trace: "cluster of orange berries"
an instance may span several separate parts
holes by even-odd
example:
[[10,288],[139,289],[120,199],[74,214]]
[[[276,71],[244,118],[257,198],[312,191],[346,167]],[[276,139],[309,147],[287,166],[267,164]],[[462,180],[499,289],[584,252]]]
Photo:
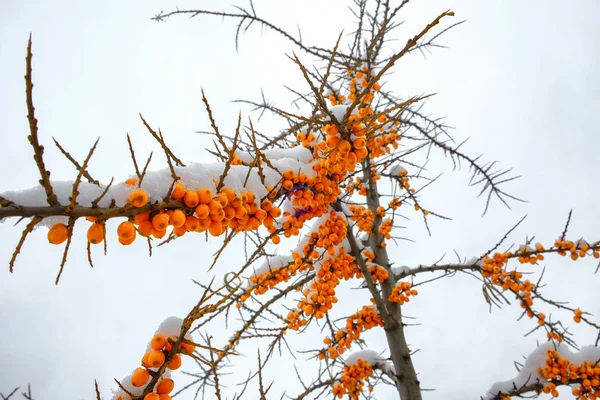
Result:
[[414,296],[418,295],[418,291],[414,289],[411,289],[411,283],[403,281],[397,283],[395,287],[393,288],[392,293],[389,298],[389,301],[399,303],[401,306],[405,303],[410,301],[410,296]]
[[346,219],[332,211],[324,222],[318,227],[317,231],[312,232],[303,247],[304,258],[296,252],[292,254],[295,266],[299,271],[310,270],[314,269],[314,262],[325,256],[316,249],[324,249],[329,257],[322,260],[314,281],[311,283],[310,287],[304,290],[304,298],[298,302],[297,308],[301,311],[293,311],[288,314],[288,327],[292,329],[298,329],[306,324],[305,317],[313,316],[318,319],[323,318],[337,300],[335,289],[343,279],[348,280],[355,276],[358,271],[353,257],[346,253],[345,247],[340,247],[336,253],[336,249],[346,237],[347,229],[347,223]]
[[[165,364],[167,357],[172,352],[172,345],[176,340],[172,337],[166,338],[161,334],[156,334],[152,339],[150,344],[151,350],[145,353],[141,361],[142,367],[137,368],[133,373],[131,377],[131,384],[135,387],[139,388],[148,384],[151,376],[154,374],[153,370],[160,368]],[[144,396],[144,400],[171,400],[170,394],[174,388],[174,383],[172,379],[167,377],[162,377],[158,382],[154,390]],[[182,363],[180,352],[184,354],[192,354],[196,348],[193,344],[181,343],[178,352],[173,355],[166,368],[170,370],[175,370],[179,369]],[[128,396],[119,395],[114,400],[131,400]]]
[[[350,93],[348,97],[350,101],[354,101],[359,91],[358,85],[363,88],[367,87],[370,76],[368,66],[363,66],[360,70],[356,71],[349,69],[347,73],[351,78],[349,87]],[[366,103],[370,103],[373,99],[373,91],[379,91],[381,86],[377,83],[372,85],[372,91],[365,94],[364,101]]]
[[558,255],[565,256],[570,253],[570,258],[574,261],[580,258],[582,258],[589,254],[590,250],[592,256],[597,259],[600,259],[600,246],[592,247],[585,241],[581,240],[576,243],[572,241],[563,239],[555,241],[554,246],[558,249]]
[[[374,282],[383,282],[388,279],[389,274],[388,273],[386,269],[378,265],[372,265],[369,267],[369,271]],[[358,272],[357,275],[359,278],[363,276],[361,272]]]
[[[319,164],[314,164],[313,169],[317,174],[313,177],[309,177],[304,173],[297,174],[292,170],[286,170],[283,174],[282,182],[278,190],[271,187],[267,188],[269,193],[268,197],[272,199],[286,197],[290,198],[294,209],[294,214],[287,211],[283,214],[286,218],[281,225],[285,237],[297,236],[305,222],[315,217],[319,217],[327,213],[331,204],[336,201],[341,191],[337,183],[327,177],[327,170],[322,168]],[[273,234],[276,230],[272,228],[268,231]],[[279,238],[274,240],[277,245]]]
[[309,234],[306,242],[302,247],[302,254],[294,251],[291,256],[293,261],[285,265],[273,268],[256,276],[249,277],[252,285],[241,297],[236,307],[241,308],[241,302],[246,301],[252,293],[256,295],[264,294],[281,282],[287,282],[298,273],[314,269],[314,263],[320,261],[320,267],[316,275],[315,281],[303,291],[304,298],[298,302],[298,310],[289,312],[287,318],[288,328],[298,330],[307,323],[306,317],[323,318],[337,300],[335,296],[335,289],[342,279],[349,279],[355,276],[357,269],[352,256],[348,255],[342,246],[336,253],[336,248],[340,245],[346,236],[347,228],[347,220],[332,210],[317,229]]
[[335,341],[327,336],[323,341],[328,347],[326,351],[321,351],[318,355],[318,359],[324,359],[326,353],[330,358],[334,359],[351,347],[352,342],[359,339],[362,332],[378,326],[383,327],[383,321],[373,305],[369,306],[363,306],[362,309],[348,317],[346,321],[346,326],[344,330],[338,330],[335,334]]
[[[600,399],[600,365],[596,362],[584,362],[580,365],[573,364],[566,358],[560,356],[556,350],[550,349],[547,353],[545,366],[538,369],[539,374],[545,379],[552,381],[558,381],[563,384],[578,383],[581,385],[572,389],[572,394],[576,396],[578,400],[590,399],[591,400]],[[558,397],[558,392],[556,389],[556,384],[552,382],[548,382],[544,387],[542,391],[550,394],[554,397]]]
[[[340,379],[340,383],[336,384],[332,389],[333,394],[338,398],[342,398],[347,393],[350,399],[357,399],[362,392],[365,383],[373,374],[372,366],[366,360],[359,359],[357,363],[345,366],[344,371]],[[373,390],[373,387],[369,385],[369,390]]]
[[[222,235],[228,228],[238,231],[254,230],[263,225],[270,230],[275,230],[274,224],[275,218],[281,217],[281,209],[274,206],[271,201],[267,199],[263,200],[260,207],[256,205],[254,192],[246,192],[239,195],[231,189],[223,189],[215,196],[209,188],[205,188],[198,190],[187,190],[182,184],[176,183],[170,198],[182,202],[185,208],[177,209],[164,209],[139,213],[133,219],[121,223],[118,227],[117,232],[120,244],[127,245],[132,244],[138,234],[147,237],[162,238],[166,235],[168,227],[172,225],[172,233],[177,236],[182,236],[187,232],[202,232],[207,231],[214,236]],[[94,217],[86,217],[89,221],[94,223],[89,227],[87,234],[88,243],[97,244],[103,242],[105,235],[105,225],[101,223]],[[63,224],[56,224],[48,231],[48,239],[50,243],[57,244],[63,243],[68,235],[68,227]],[[148,195],[143,189],[136,189],[130,194],[128,202],[133,207],[144,207],[148,202]],[[138,181],[132,178],[126,182],[131,185],[135,185]]]
[[361,178],[359,177],[355,177],[357,178],[350,178],[348,183],[345,188],[346,192],[350,195],[353,195],[355,191],[359,191],[358,192],[359,195],[366,196],[367,194],[367,187],[363,184]]
[[[300,300],[297,305],[304,316],[308,317],[313,316],[318,319],[323,318],[328,311],[332,309],[334,303],[338,302],[335,289],[340,283],[342,278],[346,280],[351,278],[357,274],[358,270],[352,256],[346,253],[343,247],[339,249],[339,254],[334,257],[328,258],[322,262],[315,279],[308,288],[304,290],[304,299]],[[299,315],[294,314],[292,318],[288,315],[290,329],[296,325]]]
[[357,205],[349,205],[349,209],[352,214],[349,218],[356,223],[356,225],[360,231],[368,233],[372,233],[372,228],[375,217],[373,212],[367,208],[363,206]]
[[482,271],[483,278],[490,278],[493,284],[502,287],[503,290],[509,290],[520,296],[520,304],[522,308],[528,309],[527,315],[532,319],[533,313],[529,309],[533,304],[532,293],[535,286],[530,280],[521,281],[522,275],[520,272],[516,271],[507,272],[504,268],[510,257],[514,257],[512,253],[503,253],[497,252],[491,257],[486,255],[483,260]]

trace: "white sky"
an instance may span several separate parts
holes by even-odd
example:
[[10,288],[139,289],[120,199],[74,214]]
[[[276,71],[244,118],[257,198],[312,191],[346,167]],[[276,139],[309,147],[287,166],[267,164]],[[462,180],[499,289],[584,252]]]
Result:
[[[398,264],[432,263],[445,254],[452,260],[454,250],[467,257],[485,252],[524,214],[530,215],[509,241],[519,244],[529,234],[550,245],[562,230],[569,209],[574,209],[570,238],[598,239],[598,145],[596,115],[600,109],[598,1],[443,1],[411,2],[403,14],[402,42],[446,8],[456,11],[456,20],[469,20],[441,39],[451,49],[438,50],[424,58],[416,54],[399,64],[387,83],[399,94],[439,93],[426,107],[431,114],[447,116],[457,141],[472,137],[465,149],[473,155],[482,153],[523,177],[506,188],[529,202],[507,210],[496,201],[486,217],[480,218],[484,203],[476,199],[477,189],[467,189],[468,171],[451,172],[452,164],[435,153],[431,175],[447,170],[444,177],[423,195],[427,208],[452,217],[451,222],[435,221],[431,239],[417,217],[403,234],[416,242],[402,242],[391,256]],[[133,171],[124,135],[129,132],[140,156],[157,149],[138,118],[140,111],[152,126],[160,126],[173,150],[184,162],[210,160],[205,150],[210,140],[193,132],[210,128],[199,94],[203,87],[222,130],[233,129],[241,105],[229,102],[235,99],[259,99],[261,89],[281,107],[289,107],[291,98],[283,88],[284,84],[305,90],[300,73],[283,54],[293,50],[283,38],[255,27],[241,38],[239,54],[234,49],[235,24],[211,18],[176,18],[160,24],[149,19],[159,11],[172,9],[173,4],[154,0],[88,2],[64,1],[2,0],[0,6],[0,191],[34,186],[39,178],[28,142],[23,76],[27,36],[33,34],[34,99],[46,161],[56,179],[74,179],[75,171],[53,146],[53,136],[80,161],[98,136],[102,137],[90,169],[93,176],[104,182],[124,179]],[[83,224],[59,286],[53,286],[63,248],[47,245],[45,229],[29,238],[11,276],[7,266],[23,226],[14,229],[10,220],[0,227],[0,304],[0,393],[31,383],[35,398],[92,399],[94,378],[107,396],[114,377],[120,378],[138,365],[147,341],[163,319],[171,315],[184,316],[198,298],[198,290],[189,278],[208,282],[213,275],[206,264],[219,243],[189,236],[157,250],[151,259],[143,242],[124,249],[113,240],[106,258],[97,251],[93,271],[86,262]],[[437,389],[424,395],[425,399],[478,399],[493,383],[516,375],[512,362],[531,352],[545,337],[541,332],[522,338],[533,325],[530,321],[513,322],[519,314],[518,303],[489,314],[476,279],[459,276],[424,286],[405,310],[422,325],[406,330],[411,348],[421,350],[413,357],[423,387]],[[341,30],[352,30],[345,1],[262,2],[254,1],[258,13],[295,33],[298,22],[306,43],[330,48]],[[545,295],[568,301],[596,315],[600,313],[594,262],[576,262],[547,257]],[[296,378],[285,359],[271,369],[277,395]],[[228,384],[233,388],[256,362],[251,348]],[[179,8],[222,8],[209,1],[178,2]],[[217,266],[220,274],[240,260],[239,254],[231,254]],[[593,331],[575,328],[580,345],[593,342]],[[268,118],[260,130],[277,132],[283,126]],[[348,301],[337,315],[350,314],[357,306]],[[155,151],[154,168],[165,167],[160,151]],[[176,388],[190,379],[175,375]],[[179,398],[192,398],[190,391]]]

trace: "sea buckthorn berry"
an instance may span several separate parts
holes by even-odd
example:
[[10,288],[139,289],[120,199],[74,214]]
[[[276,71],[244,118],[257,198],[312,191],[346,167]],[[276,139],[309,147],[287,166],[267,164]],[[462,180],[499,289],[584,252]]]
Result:
[[164,230],[159,230],[155,229],[152,235],[155,238],[159,239],[163,238],[166,234],[166,229]]
[[169,222],[169,216],[166,214],[156,214],[152,219],[152,224],[155,230],[160,231],[164,231],[167,229]]
[[188,190],[185,194],[183,200],[184,198],[184,202],[188,207],[192,208],[197,206],[199,202],[199,198],[198,193],[194,190]]
[[171,396],[167,394],[159,394],[159,400],[172,400]]
[[195,232],[198,231],[199,227],[199,219],[194,216],[187,216],[186,219],[185,226],[187,230],[191,232]]
[[152,350],[148,356],[148,364],[153,368],[158,368],[162,366],[164,364],[165,360],[165,356],[162,350]]
[[138,230],[141,235],[147,237],[151,235],[155,232],[155,229],[151,221],[147,220],[149,221],[144,221],[139,224],[138,226]]
[[102,224],[94,223],[88,228],[87,235],[87,239],[89,243],[93,244],[97,244],[101,243],[104,239],[104,228]]
[[161,334],[157,334],[152,338],[151,343],[151,348],[154,350],[161,350],[164,346],[166,342],[166,341],[165,337]]
[[210,234],[214,236],[219,236],[225,232],[225,228],[224,227],[220,222],[216,221],[212,221],[209,227],[208,228]]
[[181,356],[179,354],[175,354],[170,362],[167,367],[168,368],[171,370],[176,370],[181,366],[182,362]]
[[117,233],[120,239],[122,239],[125,241],[131,239],[135,234],[135,227],[133,223],[129,221],[124,221],[118,226]]
[[185,343],[181,343],[179,347],[185,352],[189,354],[192,354],[195,350],[196,346],[192,344]]
[[168,378],[164,378],[163,380],[159,382],[157,386],[156,391],[159,395],[162,394],[167,394],[171,393],[174,388],[174,382],[172,379]]
[[97,221],[97,217],[88,216],[84,218],[86,219],[86,220],[90,222],[95,222]]
[[150,212],[146,212],[138,214],[134,217],[134,222],[136,225],[140,225],[142,222],[151,220],[150,219]]
[[129,178],[124,182],[128,185],[132,186],[136,186],[138,181],[136,178]]
[[199,201],[204,204],[206,204],[210,203],[213,199],[213,195],[212,191],[208,188],[205,188],[201,189],[197,192],[199,196]]
[[274,245],[275,243],[276,245],[280,243],[281,239],[280,240],[280,236],[276,235],[272,237],[272,241]]
[[177,183],[173,189],[173,190],[171,194],[171,198],[175,200],[180,200],[184,198],[186,191],[185,187],[181,184]]
[[131,193],[129,197],[128,202],[135,207],[141,207],[145,206],[148,202],[149,198],[148,199],[148,194],[143,190],[140,189],[136,189]]
[[210,213],[210,209],[209,209],[208,205],[204,204],[199,204],[196,208],[195,210],[197,218],[199,219],[203,219],[208,217]]
[[173,228],[172,233],[177,236],[180,237],[186,234],[187,230],[187,229],[184,224],[183,226]]
[[47,237],[48,237],[48,241],[52,244],[56,244],[57,245],[62,243],[66,241],[68,236],[68,230],[67,225],[60,223],[54,225],[49,229]]
[[141,362],[143,367],[147,367],[146,368],[150,367],[148,361],[148,357],[150,353],[151,352],[146,352],[142,358]]
[[124,239],[120,237],[119,236],[118,240],[120,244],[125,245],[127,246],[131,244],[135,241],[136,237],[135,231],[134,230],[134,235],[131,237],[127,239]]
[[172,336],[171,335],[167,341],[166,339],[165,346],[164,345],[166,352],[171,352],[172,348],[172,346],[169,340],[173,341],[174,342],[176,341],[175,337]]
[[184,212],[182,210],[176,209],[178,210],[174,210],[169,219],[169,223],[176,228],[178,228],[184,225],[186,220],[186,216]]
[[160,396],[157,394],[152,392],[150,393],[149,393],[144,396],[144,400],[160,400]]
[[140,387],[146,385],[149,379],[149,374],[148,370],[141,368],[137,368],[132,375],[131,381],[132,385],[136,387]]

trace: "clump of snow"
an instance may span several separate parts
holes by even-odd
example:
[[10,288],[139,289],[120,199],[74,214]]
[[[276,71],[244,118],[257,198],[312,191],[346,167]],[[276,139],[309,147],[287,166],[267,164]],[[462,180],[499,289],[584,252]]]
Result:
[[337,120],[338,122],[342,122],[345,115],[349,106],[348,105],[340,104],[342,105],[337,105],[330,108],[331,113],[332,113]]
[[600,358],[600,347],[590,346],[585,346],[577,353],[572,352],[564,343],[555,344],[557,343],[550,341],[541,345],[528,356],[523,366],[518,375],[514,378],[506,381],[494,383],[484,397],[484,400],[489,400],[496,397],[499,392],[506,393],[512,391],[516,385],[517,388],[526,385],[545,381],[537,370],[544,367],[546,363],[547,351],[554,349],[558,352],[559,356],[568,359],[571,363],[579,365],[587,361],[593,363],[597,362]]
[[478,257],[471,257],[471,258],[465,261],[463,265],[474,265],[483,266],[483,260],[482,260]]
[[521,253],[528,253],[533,252],[536,250],[530,246],[526,244],[523,245],[519,245],[519,250],[517,250]]
[[411,270],[409,266],[404,265],[402,266],[396,267],[392,267],[391,270],[393,275],[408,274],[410,271]]
[[[133,386],[131,380],[133,372],[123,378],[120,383],[123,388],[130,393],[135,396],[141,396],[144,390],[144,387],[137,387]],[[120,387],[112,390],[112,400],[114,400],[121,396],[121,398],[129,398],[129,395]]]
[[373,367],[381,369],[384,373],[389,374],[394,374],[394,367],[392,363],[375,351],[368,349],[356,351],[347,356],[344,362],[347,366],[358,363],[358,360],[364,360]]
[[252,276],[253,277],[257,278],[261,275],[267,272],[278,269],[287,265],[293,262],[292,256],[282,255],[278,255],[276,256],[268,257],[259,267],[255,268],[252,275],[248,279],[248,288],[257,285],[254,283],[250,280]]
[[[166,338],[171,336],[178,337],[181,332],[181,328],[184,320],[178,317],[172,316],[167,318],[161,323],[156,331],[153,336],[158,334],[162,334]],[[193,340],[191,335],[188,331],[184,337],[189,340]],[[151,350],[151,337],[146,349],[146,352]]]
[[395,164],[390,170],[390,174],[393,175],[399,175],[403,173],[407,173],[408,172],[403,166],[399,164]]

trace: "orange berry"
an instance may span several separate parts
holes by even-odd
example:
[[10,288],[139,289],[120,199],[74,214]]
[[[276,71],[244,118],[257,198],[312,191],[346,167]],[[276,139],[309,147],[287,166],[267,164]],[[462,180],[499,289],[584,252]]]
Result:
[[212,214],[219,214],[223,209],[222,205],[217,201],[213,200],[212,200],[208,203],[209,213]]
[[268,215],[266,211],[262,209],[260,209],[255,212],[254,217],[258,219],[259,221],[263,221],[267,216]]
[[164,378],[157,386],[156,392],[159,394],[169,394],[174,388],[174,384],[173,380],[169,378]]
[[198,231],[199,227],[199,219],[194,216],[188,216],[187,218],[186,216],[185,226],[188,231],[193,232]]
[[146,212],[138,214],[134,217],[134,222],[136,225],[140,225],[142,222],[151,220],[150,219],[150,212]]
[[205,204],[199,204],[196,208],[195,213],[196,211],[196,215],[199,219],[203,219],[206,218],[210,214],[210,210],[208,206]]
[[159,239],[163,238],[166,234],[166,229],[164,230],[159,230],[155,229],[152,235],[155,238]]
[[192,208],[197,206],[199,201],[198,193],[194,190],[190,190],[185,193],[184,198],[184,202],[188,207]]
[[97,221],[97,217],[88,216],[87,215],[86,220],[90,222],[95,222]]
[[68,229],[66,225],[61,223],[59,223],[52,226],[48,232],[48,240],[51,244],[55,244],[57,245],[62,243],[67,240],[68,234]]
[[88,228],[87,235],[87,239],[89,243],[93,244],[97,244],[101,243],[104,239],[104,228],[102,224],[94,223]]
[[204,204],[209,204],[213,199],[213,195],[212,191],[208,188],[204,188],[202,189],[201,189],[197,192],[199,196],[199,201]]
[[151,221],[147,220],[149,221],[144,221],[139,224],[138,227],[139,233],[143,236],[147,237],[151,235],[155,232],[155,229]]
[[270,216],[274,218],[277,218],[281,216],[281,209],[277,207],[273,207],[269,212]]
[[156,334],[153,338],[151,342],[151,346],[153,350],[161,350],[164,346],[166,342],[166,341],[165,337],[161,334]]
[[159,400],[172,400],[171,396],[167,394],[159,394]]
[[135,227],[133,223],[129,221],[124,221],[118,226],[117,233],[119,237],[120,238],[126,241],[127,240],[131,239],[135,234]]
[[133,386],[138,387],[144,386],[148,381],[150,376],[148,370],[141,368],[137,368],[132,375],[131,381]]
[[272,240],[273,244],[279,244],[281,240],[279,236],[277,235],[276,235],[272,237]]
[[157,394],[152,392],[150,393],[149,393],[144,396],[144,400],[160,400],[160,396]]
[[173,228],[172,233],[177,236],[180,237],[186,234],[187,230],[187,229],[185,225],[181,225],[183,226]]
[[149,198],[148,199],[148,195],[144,190],[138,189],[136,189],[131,193],[129,197],[128,202],[135,207],[141,207],[145,206],[148,202]]
[[176,228],[180,227],[184,225],[186,220],[186,216],[184,212],[182,210],[176,209],[178,210],[174,210],[169,219],[169,223]]
[[148,356],[148,363],[150,367],[155,368],[159,368],[164,364],[165,360],[165,356],[162,350],[152,350]]
[[209,232],[210,234],[214,236],[219,236],[224,233],[225,229],[223,225],[220,222],[216,221],[212,221],[209,227],[208,226]]
[[155,215],[152,219],[152,224],[155,230],[160,231],[165,231],[168,226],[169,222],[169,217],[168,215],[163,213],[164,214],[159,214]]
[[135,231],[134,230],[134,234],[131,238],[125,239],[124,239],[120,237],[118,239],[119,243],[120,243],[123,245],[129,245],[131,244],[135,241],[136,237]]
[[174,188],[171,194],[171,198],[175,200],[180,200],[184,198],[186,191],[185,187],[181,184],[177,183]]
[[167,367],[172,370],[176,370],[181,366],[182,362],[181,357],[179,354],[175,354],[170,362]]
[[136,186],[138,181],[136,178],[129,178],[124,182],[128,185],[132,186]]
[[[165,347],[164,345],[166,351],[169,352],[172,350],[172,346],[168,339],[167,341],[166,339],[165,345]],[[168,338],[174,341],[175,341],[175,338],[171,336],[171,337]]]
[[191,354],[192,353],[195,351],[196,346],[192,344],[185,343],[181,343],[179,347],[187,353]]

